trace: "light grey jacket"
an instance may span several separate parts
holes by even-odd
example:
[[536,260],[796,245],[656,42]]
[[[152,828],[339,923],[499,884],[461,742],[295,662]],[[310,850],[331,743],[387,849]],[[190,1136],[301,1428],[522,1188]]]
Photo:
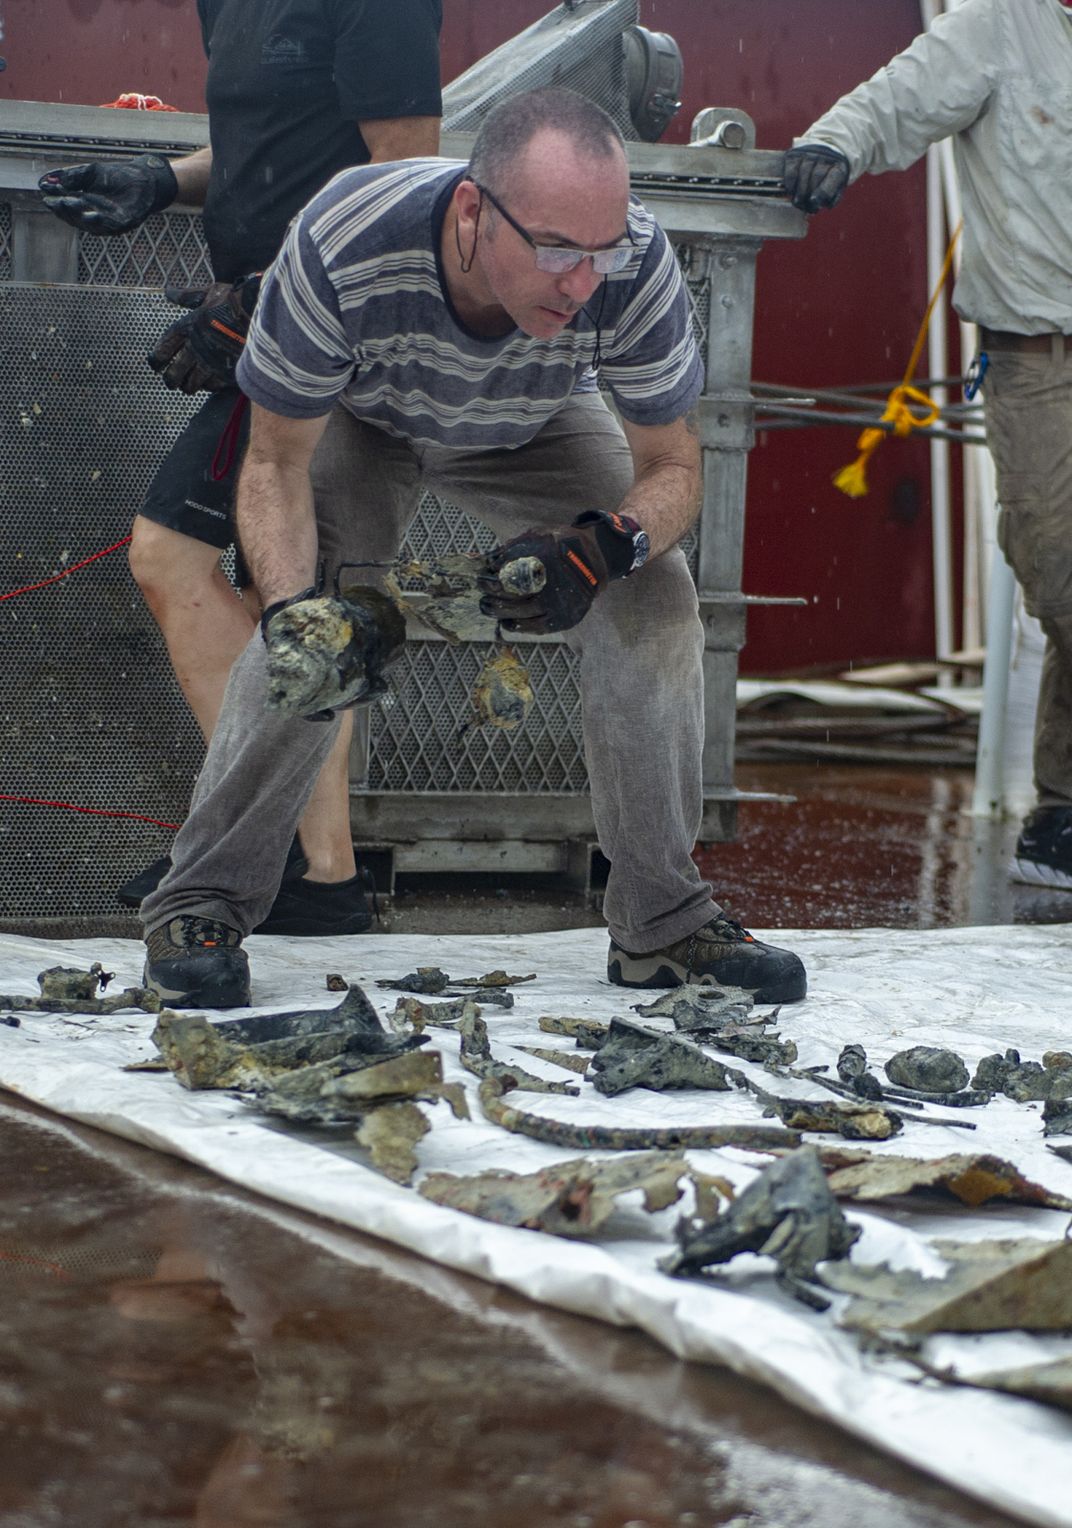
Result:
[[953,300],[961,316],[994,329],[1023,333],[1072,332],[1072,17],[1058,0],[963,0],[874,76],[843,97],[795,142],[821,142],[838,148],[848,156],[853,176],[907,168],[923,155],[928,145],[951,135],[963,206],[962,265]]

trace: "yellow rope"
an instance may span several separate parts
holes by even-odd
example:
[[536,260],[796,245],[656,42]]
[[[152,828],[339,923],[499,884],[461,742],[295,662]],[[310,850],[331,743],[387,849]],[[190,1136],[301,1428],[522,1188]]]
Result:
[[[901,384],[890,392],[880,423],[892,423],[894,435],[905,437],[914,429],[924,428],[934,423],[939,417],[940,407],[927,393],[910,385],[910,379],[914,374],[925,342],[933,312],[949,274],[956,244],[962,224],[958,223],[949,242],[939,277],[923,317]],[[856,499],[868,493],[867,466],[871,456],[888,433],[879,427],[868,427],[857,439],[858,456],[852,463],[839,470],[833,477],[834,485],[848,496]],[[918,405],[918,412],[913,410],[912,404]]]

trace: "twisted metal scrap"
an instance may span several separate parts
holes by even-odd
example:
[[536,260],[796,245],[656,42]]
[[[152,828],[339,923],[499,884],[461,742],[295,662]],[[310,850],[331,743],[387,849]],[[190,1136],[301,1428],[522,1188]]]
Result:
[[595,1089],[606,1096],[614,1096],[635,1087],[658,1091],[689,1088],[726,1091],[732,1088],[726,1068],[708,1056],[697,1046],[679,1036],[649,1029],[623,1019],[611,1019],[608,1038],[590,1061]]
[[551,1093],[579,1096],[579,1089],[570,1083],[543,1079],[520,1068],[496,1060],[491,1051],[486,1025],[474,1004],[468,1003],[460,1023],[460,1059],[463,1066],[474,1075],[484,1080],[501,1079],[510,1087],[532,1092]]
[[512,1082],[507,1078],[490,1078],[480,1083],[479,1098],[485,1118],[505,1129],[551,1145],[578,1150],[657,1150],[714,1149],[731,1146],[763,1151],[800,1145],[800,1135],[797,1131],[762,1125],[683,1126],[648,1129],[576,1125],[527,1113],[504,1102],[504,1096],[511,1090]]

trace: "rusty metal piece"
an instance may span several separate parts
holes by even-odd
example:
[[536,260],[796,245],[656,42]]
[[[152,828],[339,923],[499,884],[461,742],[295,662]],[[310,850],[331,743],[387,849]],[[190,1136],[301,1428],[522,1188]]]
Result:
[[437,995],[443,993],[450,984],[450,977],[438,967],[419,967],[416,972],[407,974],[399,978],[378,980],[376,984],[379,988],[423,995]]
[[536,973],[522,975],[510,974],[500,967],[492,971],[476,977],[452,979],[450,985],[461,988],[474,988],[482,990],[504,988],[528,983],[537,979]]
[[354,985],[335,1009],[312,1009],[261,1015],[214,1023],[200,1015],[179,1015],[167,1009],[160,1014],[151,1039],[181,1083],[188,1088],[255,1089],[269,1085],[278,1074],[320,1063],[336,1062],[336,1071],[351,1070],[413,1049],[425,1043],[428,1037],[389,1035],[362,989]]
[[795,1297],[814,1308],[825,1309],[831,1303],[811,1288],[818,1280],[818,1263],[846,1258],[862,1231],[848,1222],[828,1186],[816,1148],[804,1146],[768,1166],[725,1209],[708,1220],[683,1218],[676,1229],[679,1250],[660,1262],[662,1269],[676,1277],[700,1276],[705,1268],[726,1263],[743,1251],[773,1257],[777,1264],[776,1281]]
[[491,1078],[480,1083],[479,1098],[484,1114],[490,1121],[509,1131],[556,1146],[579,1150],[658,1150],[715,1149],[728,1146],[764,1151],[801,1144],[799,1133],[775,1127],[747,1124],[665,1127],[651,1129],[577,1125],[530,1114],[503,1101],[513,1084],[507,1078]]
[[327,973],[325,980],[325,985],[327,990],[333,992],[343,992],[347,991],[349,987],[349,983],[341,974],[335,973]]
[[962,1059],[954,1052],[946,1048],[919,1045],[898,1052],[883,1065],[888,1080],[896,1086],[929,1093],[954,1093],[967,1086],[970,1074]]
[[943,1278],[927,1278],[909,1269],[893,1270],[886,1265],[840,1267],[825,1272],[827,1286],[854,1297],[842,1319],[842,1325],[864,1332],[900,1332],[917,1336],[933,1332],[986,1332],[1008,1330],[1051,1332],[1072,1330],[1072,1241],[1050,1242],[1034,1239],[931,1243],[934,1251],[950,1265]]
[[357,1142],[369,1151],[373,1166],[394,1182],[409,1185],[418,1165],[416,1149],[418,1142],[431,1128],[430,1123],[416,1103],[407,1100],[383,1105],[365,1116],[355,1134]]
[[358,1068],[345,1068],[345,1060],[317,1064],[283,1075],[257,1090],[256,1108],[298,1123],[312,1123],[328,1126],[351,1125],[382,1104],[408,1098],[432,1102],[444,1099],[458,1118],[469,1119],[468,1106],[461,1085],[442,1083],[442,1059],[440,1053],[421,1051],[388,1058],[371,1059]]
[[468,726],[488,725],[506,731],[517,729],[526,720],[534,701],[534,695],[527,670],[514,649],[504,645],[485,662],[471,692],[472,713]]
[[608,1037],[590,1061],[590,1068],[595,1089],[606,1096],[613,1096],[637,1086],[654,1091],[688,1088],[728,1091],[731,1086],[725,1067],[705,1054],[699,1047],[677,1035],[652,1030],[624,1019],[611,1019]]
[[[476,552],[469,554],[443,554],[434,558],[397,561],[384,578],[385,589],[403,615],[412,615],[451,644],[467,641],[493,641],[498,634],[498,623],[479,609],[483,591],[477,580],[491,575],[487,557]],[[403,589],[400,579],[418,583],[424,588],[417,591]]]
[[1049,1096],[1044,1103],[1042,1115],[1045,1135],[1072,1134],[1072,1073],[1062,1071],[1056,1074],[1060,1080],[1051,1088]]
[[655,1151],[634,1154],[603,1162],[582,1158],[553,1165],[528,1175],[495,1170],[466,1178],[447,1173],[430,1173],[418,1186],[422,1197],[498,1224],[546,1232],[575,1240],[595,1236],[612,1216],[622,1195],[641,1190],[644,1207],[650,1214],[668,1207],[681,1198],[680,1180],[688,1171],[684,1157]]
[[548,1080],[527,1072],[522,1068],[499,1061],[492,1054],[486,1025],[475,1005],[470,1002],[459,1024],[460,1042],[460,1058],[463,1066],[480,1079],[503,1079],[512,1087],[531,1092],[562,1094],[577,1097],[580,1090],[571,1083]]
[[539,1059],[583,1075],[588,1069],[591,1059],[576,1052],[557,1050],[551,1048],[515,1045],[515,1049],[520,1050]]
[[840,1052],[837,1063],[838,1077],[851,1096],[869,1099],[882,1099],[884,1090],[878,1080],[868,1068],[866,1053],[861,1045],[848,1043]]
[[100,962],[94,962],[88,971],[60,966],[51,967],[39,973],[37,979],[43,997],[54,997],[68,999],[92,999],[97,997],[99,991],[103,992],[115,974],[111,972],[105,972]]
[[[669,1017],[678,1030],[716,1030],[748,1021],[754,1005],[753,994],[741,988],[716,986],[708,984],[692,983],[671,990],[652,1002],[632,1004],[633,1011],[644,1017]],[[772,1015],[750,1020],[765,1025],[772,1022]]]
[[972,1081],[975,1088],[1001,1093],[1017,1102],[1042,1101],[1053,1097],[1059,1100],[1063,1097],[1066,1081],[1070,1075],[1064,1052],[1047,1052],[1042,1064],[1035,1061],[1022,1061],[1018,1050],[1009,1047],[1002,1055],[997,1053],[986,1056],[979,1063]]
[[933,1159],[924,1159],[850,1151],[835,1147],[820,1147],[820,1157],[835,1197],[872,1202],[914,1193],[941,1191],[972,1208],[994,1201],[1072,1211],[1072,1200],[1024,1177],[1013,1163],[987,1153],[957,1153]]
[[538,1019],[538,1027],[542,1032],[575,1038],[577,1048],[597,1049],[603,1044],[609,1031],[609,1024],[601,1021],[571,1017],[543,1016]]
[[508,1009],[514,1005],[513,994],[499,989],[475,989],[471,992],[458,995],[445,1002],[424,1003],[413,997],[402,997],[397,1000],[395,1008],[387,1017],[392,1029],[401,1034],[420,1033],[428,1026],[451,1029],[456,1029],[468,1008],[477,1005],[477,1012],[485,1005]]
[[[904,1102],[931,1103],[959,1107],[983,1106],[990,1101],[992,1095],[969,1090],[954,1094],[932,1094],[914,1093],[906,1089],[881,1087],[871,1073],[865,1073],[878,1087],[877,1093],[872,1091],[869,1084],[864,1084],[865,1092],[857,1092],[857,1082],[847,1083],[823,1076],[824,1067],[814,1067],[803,1070],[786,1067],[778,1070],[780,1074],[798,1078],[817,1084],[845,1098],[855,1101],[862,1098],[876,1101],[877,1106]],[[890,1111],[902,1119],[974,1130],[976,1125],[967,1121],[921,1115],[898,1108]]]
[[762,1101],[765,1115],[776,1115],[789,1127],[807,1132],[835,1133],[847,1139],[863,1139],[886,1140],[899,1133],[903,1127],[900,1114],[878,1102],[860,1100],[840,1102],[823,1099],[800,1099],[773,1095],[751,1079],[739,1074],[744,1087]]
[[[56,967],[39,974],[37,979],[42,988],[41,995],[0,994],[0,1008],[21,1012],[51,1013],[90,1016],[110,1015],[125,1009],[135,1009],[151,1013],[160,1013],[162,1005],[160,997],[144,987],[125,988],[106,997],[95,997],[89,994],[106,984],[100,979],[111,980],[113,976],[97,966],[89,972],[68,968]],[[79,991],[86,992],[84,996],[68,995]]]

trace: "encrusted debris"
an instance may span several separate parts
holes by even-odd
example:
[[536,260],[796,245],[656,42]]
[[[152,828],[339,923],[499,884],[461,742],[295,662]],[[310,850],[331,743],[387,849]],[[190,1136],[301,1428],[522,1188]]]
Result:
[[75,999],[95,998],[114,978],[114,972],[105,972],[100,962],[94,962],[88,971],[57,966],[42,971],[37,977],[42,996]]
[[527,670],[514,649],[504,645],[486,661],[480,672],[471,694],[473,710],[469,725],[488,725],[504,731],[514,730],[524,723],[535,700]]
[[880,1102],[848,1100],[841,1102],[831,1100],[781,1097],[772,1094],[750,1079],[743,1078],[743,1085],[763,1102],[765,1116],[776,1115],[787,1127],[808,1132],[835,1133],[847,1139],[886,1140],[903,1130],[902,1115]]
[[769,1014],[753,1014],[753,995],[740,988],[723,988],[702,984],[688,984],[667,993],[649,1004],[633,1004],[633,1010],[644,1017],[669,1017],[677,1030],[686,1034],[689,1039],[742,1059],[765,1065],[787,1066],[797,1059],[798,1052],[795,1043],[770,1030],[780,1010],[776,1008]]
[[556,1164],[531,1174],[492,1171],[466,1178],[446,1173],[429,1174],[419,1186],[419,1192],[428,1199],[499,1224],[535,1230],[574,1239],[592,1237],[606,1225],[623,1194],[642,1192],[644,1208],[650,1213],[666,1208],[681,1198],[680,1180],[688,1170],[682,1155],[655,1151],[630,1155],[606,1162],[582,1158]]
[[483,1005],[508,1009],[513,1006],[514,1000],[510,992],[499,989],[476,989],[444,1002],[424,1003],[415,997],[403,996],[397,1000],[395,1008],[388,1016],[388,1022],[393,1030],[401,1034],[423,1031],[426,1026],[456,1029],[467,1011],[476,1006],[478,1013]]
[[163,1006],[158,995],[142,987],[125,988],[106,997],[97,997],[114,978],[114,973],[105,971],[98,961],[87,970],[57,966],[38,973],[37,980],[41,991],[39,997],[20,994],[0,994],[0,1008],[23,1012],[60,1013],[91,1016],[109,1015],[129,1008],[157,1014]]
[[515,1044],[514,1048],[532,1056],[582,1075],[587,1072],[590,1062],[590,1058],[577,1052],[557,1050],[550,1048]]
[[340,706],[371,701],[387,691],[386,672],[401,654],[405,644],[405,622],[394,601],[378,588],[354,585],[341,589],[337,595],[313,595],[279,611],[271,620],[271,669],[267,693],[268,708],[292,715],[308,716]]
[[419,967],[416,972],[410,973],[395,979],[379,979],[376,984],[379,988],[423,995],[437,995],[443,993],[450,984],[450,979],[446,972],[437,967]]
[[657,1091],[687,1088],[727,1091],[732,1087],[725,1067],[682,1036],[655,1031],[621,1018],[611,1020],[608,1037],[590,1061],[592,1080],[597,1090],[606,1096],[615,1096],[635,1086]]
[[[513,995],[504,989],[535,979],[535,975],[527,976],[512,976],[501,970],[490,972],[486,976],[453,979],[438,967],[419,967],[416,971],[395,979],[379,980],[376,985],[382,989],[393,990],[425,996],[462,997],[507,1008],[513,1007]],[[449,989],[463,989],[460,993]]]
[[1044,1104],[1042,1115],[1045,1135],[1072,1134],[1072,1074],[1064,1073],[1064,1080],[1054,1085],[1049,1096]]
[[948,1049],[923,1045],[918,1045],[898,1052],[885,1063],[884,1068],[887,1077],[893,1085],[929,1093],[954,1093],[967,1086],[970,1074],[962,1059],[954,1052]]
[[984,1057],[979,1063],[972,1081],[973,1087],[1001,1093],[1017,1102],[1041,1101],[1053,1097],[1059,1100],[1068,1096],[1067,1086],[1072,1073],[1070,1066],[1072,1059],[1068,1052],[1047,1052],[1041,1061],[1022,1061],[1018,1050],[1009,1047],[1003,1054],[996,1053]]
[[726,1208],[710,1219],[681,1219],[676,1230],[679,1250],[661,1261],[660,1268],[676,1277],[691,1277],[746,1252],[773,1257],[777,1264],[777,1280],[788,1292],[814,1308],[825,1309],[830,1303],[811,1287],[818,1279],[817,1264],[846,1258],[862,1231],[848,1222],[828,1186],[816,1148],[804,1145],[767,1167]]
[[442,1056],[436,1051],[413,1051],[387,1058],[363,1058],[354,1066],[348,1066],[346,1057],[339,1063],[320,1063],[284,1074],[257,1089],[255,1104],[262,1112],[280,1116],[294,1122],[335,1127],[363,1119],[371,1109],[400,1099],[445,1100],[457,1118],[470,1117],[462,1086],[442,1082]]
[[543,1032],[574,1038],[578,1048],[597,1049],[603,1044],[609,1032],[609,1024],[602,1021],[573,1017],[543,1016],[538,1019],[538,1027]]
[[731,1146],[762,1151],[801,1144],[799,1134],[791,1130],[745,1123],[715,1126],[679,1126],[652,1128],[620,1128],[569,1123],[528,1113],[504,1101],[514,1084],[507,1078],[492,1078],[480,1083],[479,1096],[482,1109],[489,1121],[505,1129],[551,1145],[577,1150],[659,1150],[714,1149]]
[[355,1134],[357,1142],[369,1151],[373,1165],[396,1183],[409,1185],[418,1165],[416,1147],[419,1141],[432,1127],[421,1109],[412,1100],[384,1104],[365,1116]]
[[501,1079],[512,1087],[529,1092],[554,1093],[577,1097],[580,1090],[571,1083],[544,1079],[528,1072],[522,1068],[499,1061],[492,1054],[486,1025],[475,1005],[466,1004],[471,1011],[464,1014],[459,1025],[460,1041],[460,1058],[463,1066],[480,1079]]
[[828,1286],[853,1296],[841,1324],[865,1332],[900,1332],[917,1336],[933,1332],[987,1332],[1007,1330],[1051,1332],[1072,1330],[1072,1242],[1031,1239],[997,1239],[962,1243],[935,1241],[930,1246],[949,1266],[944,1278],[926,1277],[910,1269],[893,1270],[885,1264],[857,1266],[828,1270],[825,1279]]
[[1014,1164],[994,1155],[978,1153],[958,1153],[930,1159],[856,1152],[834,1147],[820,1147],[820,1156],[831,1189],[839,1199],[874,1201],[920,1192],[943,1191],[972,1209],[993,1201],[1072,1211],[1072,1200],[1024,1177]]
[[279,1073],[319,1063],[337,1062],[337,1070],[346,1070],[407,1051],[426,1042],[427,1037],[389,1035],[362,989],[355,984],[336,1008],[259,1015],[215,1023],[200,1015],[180,1015],[168,1010],[161,1013],[151,1038],[177,1079],[187,1088],[256,1089],[270,1083]]
[[497,968],[492,971],[476,977],[458,978],[452,979],[450,984],[455,987],[474,988],[482,990],[502,988],[524,984],[536,980],[536,973],[521,975],[507,973],[503,968]]

